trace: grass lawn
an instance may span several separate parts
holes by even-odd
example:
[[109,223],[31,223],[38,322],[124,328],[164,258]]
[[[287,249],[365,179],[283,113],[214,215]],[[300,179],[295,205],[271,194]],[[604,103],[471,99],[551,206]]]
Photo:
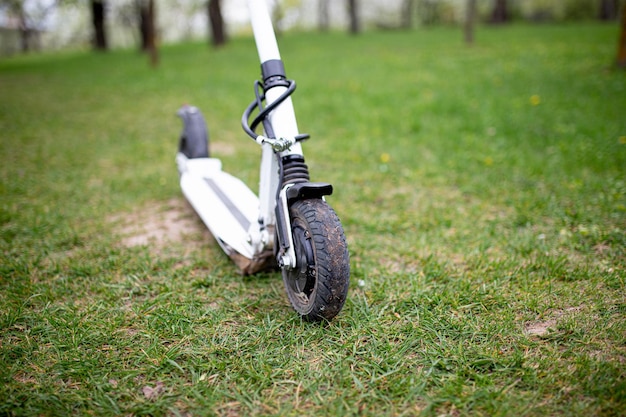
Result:
[[0,415],[420,415],[600,415],[626,415],[626,73],[611,70],[618,35],[616,25],[580,25],[479,28],[475,47],[464,47],[459,29],[439,28],[407,32],[375,32],[353,37],[343,34],[286,34],[279,40],[288,75],[299,82],[294,101],[301,130],[313,136],[304,146],[313,181],[333,182],[335,192],[328,200],[342,220],[350,248],[352,273],[349,297],[343,310],[330,324],[304,324],[289,307],[279,272],[243,278],[187,206],[180,192],[174,158],[181,125],[174,113],[182,103],[191,102],[203,109],[211,132],[213,154],[222,159],[225,169],[256,187],[259,149],[239,128],[240,113],[253,97],[252,84],[260,71],[252,39],[235,39],[217,52],[201,43],[161,47],[161,66],[151,69],[147,58],[133,51],[22,56],[0,62]]

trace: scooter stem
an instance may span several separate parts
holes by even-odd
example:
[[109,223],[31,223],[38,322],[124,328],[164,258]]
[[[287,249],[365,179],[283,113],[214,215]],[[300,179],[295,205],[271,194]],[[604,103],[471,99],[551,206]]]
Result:
[[281,60],[280,55],[268,8],[265,0],[248,0],[248,4],[251,17],[251,22],[256,43],[260,61],[262,63],[271,60]]
[[[248,4],[250,12],[253,31],[261,66],[267,63],[278,63],[280,67],[284,68],[281,59],[275,34],[268,10],[266,0],[248,0]],[[292,102],[291,97],[287,97],[276,109],[272,111],[268,118],[273,128],[273,132],[276,138],[291,138],[296,137],[299,133],[295,113]],[[266,103],[269,105],[279,98],[283,92],[287,90],[287,87],[280,85],[276,85],[265,91],[266,97]],[[295,143],[289,150],[280,154],[302,154],[302,150],[299,143]]]

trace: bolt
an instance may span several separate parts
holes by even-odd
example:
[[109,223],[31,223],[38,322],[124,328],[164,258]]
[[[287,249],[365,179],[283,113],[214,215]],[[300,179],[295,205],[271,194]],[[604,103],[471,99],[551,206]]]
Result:
[[280,257],[279,262],[278,262],[280,267],[283,268],[291,269],[291,258],[288,256],[290,255],[284,255]]

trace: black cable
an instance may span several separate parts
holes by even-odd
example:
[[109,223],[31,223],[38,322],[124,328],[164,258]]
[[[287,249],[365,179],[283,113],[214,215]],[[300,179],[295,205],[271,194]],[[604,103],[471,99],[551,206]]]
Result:
[[[260,82],[257,80],[254,85],[255,87],[255,98],[246,108],[242,116],[242,126],[245,132],[251,137],[256,140],[258,136],[254,131],[258,126],[262,122],[266,119],[270,112],[287,99],[296,90],[296,83],[292,80],[287,80],[289,85],[286,91],[281,94],[274,102],[263,108],[262,103],[265,99],[265,91],[262,95],[259,91]],[[259,110],[258,115],[253,119],[252,123],[249,123],[249,119],[253,111],[258,108]],[[296,136],[296,140],[302,140],[308,138],[309,135],[303,134]],[[273,137],[273,133],[266,132],[269,137]]]

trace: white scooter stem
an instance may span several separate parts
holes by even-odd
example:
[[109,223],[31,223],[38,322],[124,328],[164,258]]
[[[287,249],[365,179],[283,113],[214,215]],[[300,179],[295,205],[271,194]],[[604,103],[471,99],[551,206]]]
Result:
[[[281,60],[273,27],[265,0],[248,0],[252,26],[260,62],[262,65],[268,61],[277,60]],[[284,138],[293,137],[299,134],[295,113],[291,97],[287,97],[270,115],[269,118],[274,129],[274,133],[277,138],[283,137]],[[276,86],[266,91],[266,103],[269,105],[282,95],[287,88],[280,86]],[[302,154],[301,146],[296,142],[286,154]]]
[[251,18],[251,22],[259,56],[261,63],[271,60],[279,60],[281,59],[271,20],[265,0],[247,0]]
[[[278,167],[275,153],[269,144],[262,145],[262,155],[259,190],[259,222],[263,225],[276,225],[275,211],[276,199],[279,183],[277,175]],[[251,22],[261,66],[265,63],[272,61],[282,61],[278,48],[276,37],[265,0],[248,0]],[[296,136],[299,132],[292,100],[290,96],[273,111],[269,115],[268,119],[273,129],[273,133],[276,138],[288,138]],[[286,91],[287,87],[281,86],[274,86],[266,91],[266,105],[270,105]],[[280,156],[295,154],[302,155],[303,151],[299,143],[295,143],[289,150],[280,153]]]

